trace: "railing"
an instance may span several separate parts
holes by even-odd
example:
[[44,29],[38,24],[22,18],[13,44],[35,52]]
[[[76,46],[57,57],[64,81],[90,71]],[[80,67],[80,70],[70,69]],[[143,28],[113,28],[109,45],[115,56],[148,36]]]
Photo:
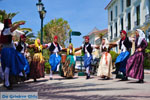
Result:
[[137,23],[138,24],[136,20],[134,23],[135,28],[137,25],[138,27]]

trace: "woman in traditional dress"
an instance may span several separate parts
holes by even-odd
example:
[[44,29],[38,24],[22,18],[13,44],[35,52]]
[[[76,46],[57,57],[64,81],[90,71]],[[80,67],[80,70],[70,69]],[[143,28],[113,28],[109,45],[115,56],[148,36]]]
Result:
[[75,56],[74,56],[76,51],[80,50],[80,48],[73,48],[73,44],[70,43],[68,48],[63,48],[63,51],[67,52],[67,58],[64,64],[63,65],[62,69],[64,73],[64,77],[69,78],[73,78],[74,74],[75,66]]
[[143,31],[139,29],[137,29],[135,33],[136,34],[135,49],[135,53],[131,56],[130,57],[127,62],[126,69],[126,75],[129,77],[136,78],[134,79],[139,79],[139,81],[137,82],[142,83],[145,81],[143,81],[144,77],[144,65],[143,67],[144,61],[144,56],[145,50],[148,44],[145,39],[145,35]]
[[22,70],[23,72],[23,70],[26,65],[25,61],[25,57],[14,48],[15,47],[12,38],[13,33],[19,26],[24,24],[24,22],[19,22],[19,23],[14,25],[13,27],[10,19],[5,19],[4,22],[4,27],[1,33],[0,39],[0,43],[2,43],[3,47],[1,53],[1,61],[2,67],[4,74],[4,81],[5,79],[4,86],[8,89],[12,89],[12,87],[9,80],[9,76],[12,75],[18,75]]
[[103,38],[102,43],[100,46],[100,52],[102,52],[102,56],[100,61],[98,69],[97,76],[101,76],[99,77],[106,79],[110,79],[110,78],[112,75],[111,71],[112,73],[112,58],[109,52],[110,48],[109,43],[108,45],[108,40],[105,38]]
[[31,60],[30,74],[29,76],[31,76],[29,77],[34,79],[34,82],[38,81],[35,79],[39,78],[44,77],[45,73],[44,75],[44,62],[45,62],[43,57],[42,54],[42,50],[48,46],[44,45],[46,46],[42,45],[41,46],[40,39],[36,39],[35,42],[36,43],[29,46],[29,47],[34,49],[35,54],[34,55],[32,61]]

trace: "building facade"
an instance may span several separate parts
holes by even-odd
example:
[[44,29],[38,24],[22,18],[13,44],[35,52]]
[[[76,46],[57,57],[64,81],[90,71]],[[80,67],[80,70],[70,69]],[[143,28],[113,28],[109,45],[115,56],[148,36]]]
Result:
[[[128,34],[128,36],[133,36],[136,29],[141,29],[145,32],[146,36],[146,39],[149,43],[148,35],[149,37],[150,31],[150,0],[111,0],[109,4],[107,5],[105,9],[108,11],[108,37],[109,41],[117,41],[119,39],[120,35],[120,31],[122,30],[126,30]],[[117,47],[115,51],[118,51]]]

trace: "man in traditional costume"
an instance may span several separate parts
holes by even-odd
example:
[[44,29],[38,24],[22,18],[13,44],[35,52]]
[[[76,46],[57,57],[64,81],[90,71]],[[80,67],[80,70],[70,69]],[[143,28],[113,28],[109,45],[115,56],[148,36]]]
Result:
[[58,36],[54,36],[53,41],[53,42],[48,44],[48,46],[50,53],[51,53],[49,58],[49,62],[51,66],[50,73],[50,80],[54,79],[53,78],[53,72],[56,72],[58,64],[60,63],[61,59],[60,55],[58,54],[62,49],[63,48],[59,45],[58,40]]
[[84,66],[86,69],[86,79],[89,79],[90,77],[91,64],[92,58],[93,60],[92,54],[93,48],[94,46],[89,43],[89,36],[85,36],[85,43],[81,46],[83,47],[81,47],[84,54]]
[[119,72],[118,74],[119,71],[123,73],[122,81],[124,81],[128,80],[126,76],[126,67],[127,61],[130,55],[130,50],[132,46],[132,43],[127,36],[127,34],[125,30],[123,30],[119,33],[121,33],[120,36],[121,34],[121,39],[115,43],[111,43],[111,44],[115,44],[116,46],[119,45],[119,48],[121,51],[120,55],[116,58],[116,63],[115,61],[116,69],[116,78],[118,78]]
[[[28,44],[24,42],[26,42],[26,38],[25,34],[22,34],[20,37],[19,43],[18,41],[15,45],[16,45],[16,50],[20,52],[21,54],[25,56],[25,50],[26,51],[28,47]],[[27,74],[29,74],[30,70],[29,64],[26,58],[27,57],[25,57],[26,65],[24,68],[24,72],[26,73],[19,73],[21,74],[19,75],[23,77],[24,75],[22,74],[26,74],[25,75],[26,78]]]

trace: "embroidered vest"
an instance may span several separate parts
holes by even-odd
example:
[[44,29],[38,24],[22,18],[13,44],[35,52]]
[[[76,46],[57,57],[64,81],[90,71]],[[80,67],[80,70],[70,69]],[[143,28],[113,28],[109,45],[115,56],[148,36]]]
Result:
[[6,29],[3,29],[0,36],[0,43],[5,44],[10,44],[12,41],[12,36],[10,35],[3,35],[3,31]]
[[[127,49],[128,50],[130,50],[132,47],[132,42],[128,40],[130,39],[127,37],[126,38],[123,43]],[[122,43],[123,40],[121,38],[119,45],[119,49],[121,49]]]
[[[50,48],[49,46],[49,51],[53,52],[55,48],[54,44],[52,42]],[[58,43],[57,44],[58,49],[60,52],[60,47]]]
[[[92,48],[90,43],[89,45],[87,44],[88,45],[87,49],[87,51],[91,54],[93,50],[93,48]],[[83,52],[85,54],[86,43],[85,45],[84,43]]]

